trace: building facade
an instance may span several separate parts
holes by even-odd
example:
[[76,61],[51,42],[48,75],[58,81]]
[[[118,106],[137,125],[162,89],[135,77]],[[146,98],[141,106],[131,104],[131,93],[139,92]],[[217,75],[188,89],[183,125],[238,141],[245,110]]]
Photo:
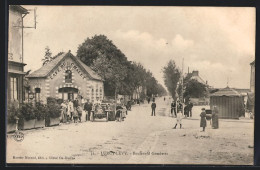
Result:
[[76,57],[69,52],[68,53],[64,53],[58,56],[54,60],[35,71],[26,77],[29,79],[30,91],[34,93],[34,97],[35,101],[41,101],[46,102],[47,97],[52,97],[61,99],[66,100],[70,100],[76,99],[78,95],[82,96],[83,98],[90,99],[93,103],[97,100],[102,100],[104,97],[104,91],[103,80],[96,73],[83,63]]
[[23,63],[23,42],[22,37],[23,18],[24,16],[29,13],[28,10],[18,5],[10,5],[9,8],[9,22],[8,43],[8,68],[7,87],[7,95],[8,103],[14,101],[19,101],[19,103],[22,103],[24,99],[24,92],[23,81],[25,73],[24,70],[25,63]]

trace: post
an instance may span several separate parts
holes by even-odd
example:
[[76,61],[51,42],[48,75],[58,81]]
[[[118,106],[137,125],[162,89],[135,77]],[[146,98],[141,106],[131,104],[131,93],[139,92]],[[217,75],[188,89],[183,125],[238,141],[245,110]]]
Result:
[[183,69],[184,65],[184,59],[183,57],[182,66],[182,104],[183,102],[182,108],[182,112],[184,115],[184,98],[183,93],[184,85],[183,87],[184,76],[183,71],[184,67]]

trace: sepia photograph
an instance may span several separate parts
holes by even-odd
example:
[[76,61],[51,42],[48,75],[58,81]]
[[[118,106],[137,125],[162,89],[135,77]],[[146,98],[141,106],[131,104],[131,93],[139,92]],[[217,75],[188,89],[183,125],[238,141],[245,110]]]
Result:
[[126,164],[210,165],[254,165],[255,80],[255,47],[256,25],[256,8],[252,7],[147,6],[99,6],[25,5],[9,5],[8,16],[8,62],[6,101],[6,163],[49,164]]

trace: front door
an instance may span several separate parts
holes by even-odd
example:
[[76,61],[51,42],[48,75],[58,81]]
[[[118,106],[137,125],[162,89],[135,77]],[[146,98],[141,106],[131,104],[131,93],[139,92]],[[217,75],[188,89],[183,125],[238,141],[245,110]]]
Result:
[[70,87],[62,87],[64,88],[60,88],[59,91],[60,95],[59,96],[64,100],[68,100],[66,99],[70,100],[74,100],[77,96],[78,92],[78,89]]

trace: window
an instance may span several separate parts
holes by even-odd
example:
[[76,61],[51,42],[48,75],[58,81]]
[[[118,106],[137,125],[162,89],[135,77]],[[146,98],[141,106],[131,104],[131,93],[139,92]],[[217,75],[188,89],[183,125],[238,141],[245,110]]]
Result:
[[11,94],[10,98],[13,100],[18,100],[18,78],[12,77],[10,77],[10,96]]
[[35,88],[35,98],[36,102],[40,102],[40,97],[41,89],[39,88]]
[[65,83],[72,83],[72,74],[71,70],[67,70],[65,73]]

